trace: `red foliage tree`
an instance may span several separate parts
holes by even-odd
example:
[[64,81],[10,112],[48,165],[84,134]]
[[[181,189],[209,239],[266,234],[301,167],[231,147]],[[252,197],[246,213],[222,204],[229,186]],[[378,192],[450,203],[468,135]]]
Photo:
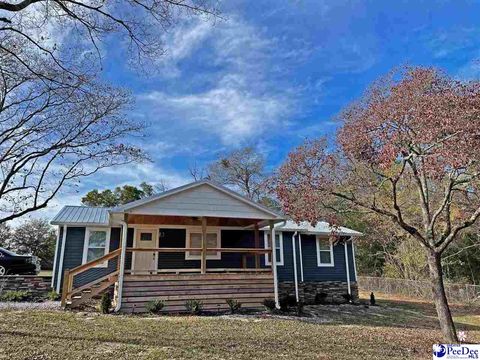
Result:
[[480,139],[480,81],[458,81],[433,68],[406,68],[401,71],[392,73],[376,82],[363,97],[341,113],[342,124],[337,136],[337,147],[329,148],[325,139],[308,141],[291,152],[275,177],[275,191],[285,211],[294,219],[315,222],[339,211],[361,210],[373,213],[397,226],[419,242],[427,255],[433,294],[441,329],[446,340],[453,342],[458,341],[444,289],[441,259],[443,252],[457,237],[461,231],[474,225],[480,215],[479,181]]

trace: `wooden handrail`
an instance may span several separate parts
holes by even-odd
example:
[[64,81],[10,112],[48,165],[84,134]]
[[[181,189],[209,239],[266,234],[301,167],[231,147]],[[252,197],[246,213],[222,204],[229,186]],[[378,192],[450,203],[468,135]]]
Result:
[[61,305],[64,306],[66,305],[66,301],[71,297],[73,292],[73,288],[74,276],[82,272],[92,268],[97,265],[110,260],[121,255],[122,248],[117,249],[112,251],[101,257],[81,265],[74,268],[65,270],[62,290]]
[[121,248],[112,251],[101,257],[81,265],[74,268],[70,269],[70,273],[72,276],[91,268],[99,264],[109,260],[118,256],[121,254]]

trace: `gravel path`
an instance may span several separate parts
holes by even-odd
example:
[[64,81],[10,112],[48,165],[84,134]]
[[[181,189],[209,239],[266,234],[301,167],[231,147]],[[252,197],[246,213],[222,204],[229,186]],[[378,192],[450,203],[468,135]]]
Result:
[[0,302],[0,310],[4,309],[21,310],[61,310],[60,301],[45,301],[43,302],[37,302],[39,303],[31,302]]

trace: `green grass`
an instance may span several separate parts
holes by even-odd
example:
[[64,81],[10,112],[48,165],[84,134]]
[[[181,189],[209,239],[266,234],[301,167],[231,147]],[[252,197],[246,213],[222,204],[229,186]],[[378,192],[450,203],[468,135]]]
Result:
[[[0,359],[213,359],[350,359],[354,358],[371,359],[431,359],[431,345],[441,339],[430,304],[380,300],[380,306],[374,308],[354,307],[325,307],[322,311],[322,324],[301,321],[257,316],[242,317],[134,316],[104,315],[71,312],[30,310],[26,311],[0,310]],[[480,342],[480,325],[477,311],[455,308],[460,327],[467,327],[468,340]]]

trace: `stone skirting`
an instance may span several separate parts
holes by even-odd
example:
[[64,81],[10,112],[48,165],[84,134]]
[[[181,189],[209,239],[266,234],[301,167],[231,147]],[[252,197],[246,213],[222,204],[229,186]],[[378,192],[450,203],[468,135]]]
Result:
[[51,284],[52,276],[21,275],[8,275],[6,276],[0,276],[0,294],[9,291],[27,291],[31,293],[33,298],[40,298],[45,296],[51,289]]
[[[347,282],[335,281],[309,281],[305,282],[299,282],[298,286],[299,288],[299,296],[300,300],[307,304],[315,304],[315,299],[317,294],[326,294],[324,301],[328,303],[344,303],[345,299],[344,295],[348,293],[348,287]],[[286,281],[282,282],[279,282],[278,289],[279,287],[279,298],[290,295],[295,296],[295,287],[294,282]],[[353,299],[358,301],[358,287],[356,282],[351,282],[351,290]]]

